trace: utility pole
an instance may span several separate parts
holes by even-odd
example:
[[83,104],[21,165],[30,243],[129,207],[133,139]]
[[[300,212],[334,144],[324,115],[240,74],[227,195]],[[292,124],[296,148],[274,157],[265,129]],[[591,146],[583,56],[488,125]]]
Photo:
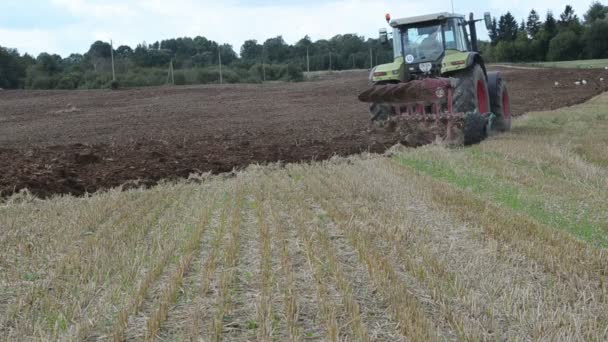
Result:
[[370,61],[370,69],[374,68],[373,67],[373,51],[371,47],[369,51]]
[[452,15],[453,13],[454,15],[454,0],[451,0]]
[[174,71],[173,62],[171,58],[170,65],[170,73],[171,77],[172,85],[175,85],[174,75]]
[[307,68],[307,72],[310,72],[310,68],[309,51],[309,47],[307,47],[306,50],[306,54]]
[[352,68],[355,69],[355,56],[353,53],[352,57],[353,65],[352,63]]
[[115,68],[114,59],[113,48],[113,44],[112,39],[110,43],[111,47],[111,59],[112,71],[113,81],[116,81]]
[[262,58],[262,64],[263,78],[263,82],[267,81],[266,80],[265,65],[265,48],[263,45]]
[[329,71],[333,70],[332,69],[332,55],[330,50],[329,55]]
[[221,57],[221,48],[218,44],[218,54],[219,66],[219,70],[220,84],[223,84],[222,64]]

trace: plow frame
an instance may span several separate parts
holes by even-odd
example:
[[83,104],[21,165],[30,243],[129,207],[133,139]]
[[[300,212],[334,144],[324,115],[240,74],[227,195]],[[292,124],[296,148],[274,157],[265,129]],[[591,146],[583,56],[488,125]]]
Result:
[[398,125],[400,121],[415,122],[428,127],[432,125],[446,125],[445,139],[451,142],[454,138],[454,130],[463,128],[465,113],[454,113],[454,89],[450,78],[425,78],[404,83],[377,85],[365,91],[358,97],[361,102],[379,103],[389,106],[392,112],[387,121]]

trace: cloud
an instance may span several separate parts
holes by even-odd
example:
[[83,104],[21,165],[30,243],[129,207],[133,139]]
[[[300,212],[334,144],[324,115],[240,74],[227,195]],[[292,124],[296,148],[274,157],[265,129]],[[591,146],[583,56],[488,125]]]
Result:
[[[63,25],[57,23],[48,29],[24,28],[3,28],[0,22],[0,45],[18,48],[22,52],[38,53],[45,50],[65,56],[73,52],[86,52],[93,41],[113,39],[116,45],[126,44],[132,46],[145,41],[149,43],[169,38],[200,35],[219,42],[232,44],[237,52],[244,41],[248,39],[264,40],[281,34],[288,43],[293,43],[306,35],[315,40],[329,38],[337,34],[355,33],[368,37],[376,37],[378,28],[386,26],[383,19],[386,12],[392,13],[394,17],[399,17],[450,10],[450,2],[446,0],[430,0],[422,2],[357,0],[309,1],[302,0],[275,2],[258,0],[254,1],[136,0],[49,0],[49,4],[61,12],[68,13],[73,20]],[[479,17],[486,11],[492,11],[495,16],[510,10],[518,21],[525,17],[533,5],[542,16],[549,7],[558,15],[567,3],[562,4],[553,0],[540,0],[533,3],[522,0],[491,0],[487,3],[459,0],[454,0],[456,12],[465,13],[472,11]],[[588,0],[570,0],[580,18],[588,7]],[[479,32],[482,38],[488,37],[484,29]],[[39,18],[44,21],[44,13],[40,13]],[[4,8],[0,3],[0,12]]]

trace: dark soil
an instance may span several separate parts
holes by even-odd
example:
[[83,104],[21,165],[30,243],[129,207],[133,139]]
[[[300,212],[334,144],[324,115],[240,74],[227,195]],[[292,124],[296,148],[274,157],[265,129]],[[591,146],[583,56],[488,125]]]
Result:
[[[0,91],[0,193],[6,196],[25,188],[37,196],[46,197],[56,194],[71,194],[78,195],[124,184],[150,186],[161,180],[185,177],[192,173],[212,172],[218,173],[244,167],[252,163],[310,161],[365,151],[382,152],[396,142],[394,137],[368,133],[367,105],[357,101],[357,95],[367,87],[367,72],[339,72],[318,81],[290,84],[241,85],[145,88],[114,91]],[[578,70],[548,69],[528,70],[502,69],[510,89],[513,113],[517,115],[529,111],[557,108],[582,102],[608,88],[599,78],[608,76],[604,70]],[[576,86],[574,82],[583,79],[589,81],[586,86]]]

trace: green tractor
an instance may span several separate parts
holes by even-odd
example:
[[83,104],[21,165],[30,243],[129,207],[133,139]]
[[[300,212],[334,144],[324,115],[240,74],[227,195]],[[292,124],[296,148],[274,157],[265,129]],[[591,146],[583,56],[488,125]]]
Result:
[[[479,142],[493,132],[511,130],[511,118],[509,96],[506,83],[499,72],[487,72],[484,61],[478,50],[476,25],[481,19],[476,20],[471,12],[468,20],[462,15],[447,13],[433,14],[392,20],[387,13],[386,20],[393,29],[394,62],[377,66],[372,69],[369,78],[373,86],[359,95],[359,100],[369,103],[372,122],[393,132],[398,132],[402,143],[415,146],[425,144],[439,139],[452,144],[470,144]],[[380,42],[389,43],[387,29],[380,29]],[[486,27],[490,26],[490,13],[484,15]]]

